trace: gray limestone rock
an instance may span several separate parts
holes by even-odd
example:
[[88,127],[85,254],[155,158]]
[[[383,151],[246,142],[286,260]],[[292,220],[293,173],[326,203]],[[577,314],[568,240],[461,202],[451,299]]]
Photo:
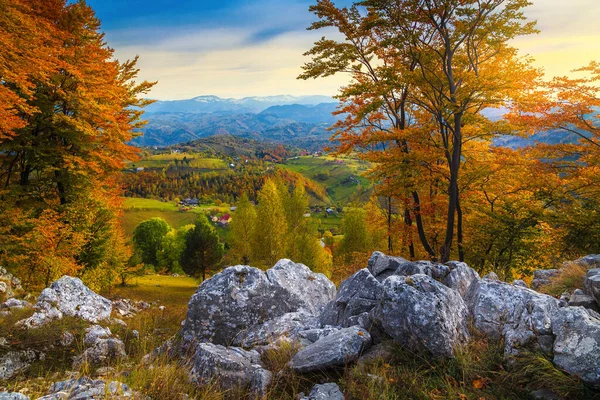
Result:
[[249,348],[268,345],[277,341],[282,338],[291,338],[296,337],[299,331],[318,325],[316,319],[312,314],[303,311],[287,313],[259,325],[255,325],[239,333],[233,341],[233,345],[238,347]]
[[288,313],[300,311],[316,315],[335,295],[335,285],[322,274],[313,273],[308,267],[284,259],[279,261],[275,266],[265,272],[248,266],[238,266],[230,267],[202,283],[189,302],[187,315],[180,333],[183,345],[193,347],[194,343],[209,341],[216,344],[230,345],[239,334],[256,325],[260,325]]
[[456,261],[451,261],[446,264],[450,267],[450,271],[446,277],[441,282],[445,285],[459,292],[462,298],[465,296],[472,282],[480,279],[479,274],[465,263]]
[[553,319],[553,332],[555,336],[554,347],[554,364],[571,374],[576,375],[586,383],[600,389],[600,314],[580,307],[565,307],[558,310]]
[[15,392],[0,392],[0,400],[29,400],[31,399],[27,396],[23,394]]
[[370,346],[371,342],[370,334],[364,329],[360,327],[354,326],[355,327],[344,328],[332,333],[301,349],[292,359],[289,364],[290,368],[296,372],[302,373],[325,370],[336,367],[341,367],[357,360],[364,350]]
[[340,284],[339,289],[334,300],[328,303],[320,317],[319,320],[322,325],[339,325],[345,327],[359,324],[353,317],[370,312],[378,303],[383,292],[383,286],[372,274],[369,269],[365,268],[355,273]]
[[78,379],[72,379],[54,383],[50,388],[48,395],[38,398],[38,400],[83,400],[104,399],[108,398],[116,400],[130,398],[135,395],[126,384],[115,381],[108,382],[103,380],[94,380],[88,377],[83,377]]
[[469,339],[468,324],[468,310],[463,300],[458,292],[443,285],[427,275],[418,274],[407,277],[401,276],[392,276],[384,281],[384,293],[380,303],[373,313],[373,317],[387,334],[408,350],[432,355],[436,357],[450,357],[454,355],[455,349],[467,343]]
[[323,384],[318,384],[313,387],[308,397],[301,393],[298,400],[344,400],[344,396],[337,384],[333,383],[327,383]]
[[272,378],[271,373],[263,368],[260,362],[259,352],[253,351],[248,351],[235,347],[226,347],[209,343],[198,343],[190,362],[190,379],[199,386],[208,383],[215,383],[226,389],[248,389],[252,392],[261,396],[265,394]]
[[595,268],[589,270],[586,274],[584,281],[584,287],[585,293],[594,298],[599,305],[600,303],[600,268]]
[[7,380],[12,378],[26,370],[38,357],[36,353],[32,350],[26,350],[22,351],[12,351],[0,356],[0,380]]
[[80,279],[68,276],[64,276],[53,283],[50,287],[43,290],[39,297],[35,306],[36,312],[30,317],[24,320],[18,322],[19,325],[26,328],[37,328],[55,319],[60,319],[64,316],[68,316],[82,319],[89,322],[96,323],[110,318],[112,307],[112,303],[107,299],[97,294],[84,285]]
[[550,279],[558,275],[559,271],[558,269],[548,269],[544,270],[534,270],[534,278],[531,283],[531,288],[537,290],[542,286],[546,285],[550,283]]

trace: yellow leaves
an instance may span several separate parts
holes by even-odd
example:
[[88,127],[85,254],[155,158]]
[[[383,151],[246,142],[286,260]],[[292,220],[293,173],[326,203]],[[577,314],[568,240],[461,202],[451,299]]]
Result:
[[482,389],[488,384],[489,380],[488,378],[484,378],[478,377],[477,379],[473,380],[472,384],[473,388],[478,389]]

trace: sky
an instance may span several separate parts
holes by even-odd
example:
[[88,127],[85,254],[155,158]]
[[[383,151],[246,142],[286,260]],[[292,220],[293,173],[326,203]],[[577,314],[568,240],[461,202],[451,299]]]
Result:
[[[309,60],[302,55],[327,31],[307,31],[306,29],[315,18],[307,9],[316,0],[88,0],[100,19],[109,46],[115,49],[117,59],[124,60],[139,55],[140,78],[160,81],[151,92],[150,97],[163,100],[186,99],[201,95],[214,95],[234,98],[285,94],[298,95],[334,95],[347,80],[344,76],[305,81],[297,80],[301,65]],[[600,0],[532,0],[534,4],[526,12],[528,17],[537,21],[541,34],[515,40],[514,45],[521,49],[521,54],[535,57],[537,67],[543,67],[548,76],[563,75],[594,60],[600,60]],[[336,4],[342,6],[350,4],[352,0],[337,0]]]

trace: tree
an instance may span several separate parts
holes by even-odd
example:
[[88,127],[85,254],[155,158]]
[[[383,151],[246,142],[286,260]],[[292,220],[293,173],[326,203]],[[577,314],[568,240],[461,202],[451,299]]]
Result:
[[189,230],[193,229],[194,225],[190,224],[177,229],[171,229],[162,239],[159,251],[157,253],[158,267],[163,268],[172,273],[177,272],[181,272],[179,261],[185,245],[185,236]]
[[251,262],[253,237],[254,236],[256,221],[256,211],[254,206],[250,201],[247,194],[245,192],[238,202],[236,211],[230,224],[231,234],[230,238],[231,246],[230,252],[235,261],[248,265]]
[[206,218],[201,217],[194,225],[194,227],[187,232],[185,236],[185,246],[180,259],[180,263],[184,271],[191,276],[197,276],[201,274],[203,282],[205,280],[207,271],[218,265],[222,260],[224,253],[224,245],[220,242],[218,234],[214,228]]
[[280,259],[284,257],[287,245],[286,236],[288,229],[285,210],[279,189],[273,180],[267,179],[264,184],[258,195],[258,201],[256,227],[253,242],[253,260],[263,266],[269,266],[273,265]]
[[343,238],[341,244],[341,250],[344,255],[347,262],[351,259],[353,253],[369,253],[371,246],[366,221],[366,213],[363,209],[357,208],[351,208],[346,212],[342,221],[342,228]]
[[161,247],[164,237],[171,231],[171,227],[169,225],[164,219],[157,217],[141,222],[135,229],[133,235],[133,242],[136,248],[139,252],[142,260],[145,264],[149,264],[154,266],[158,266],[158,255],[161,251]]
[[[518,101],[527,93],[537,79],[537,72],[529,67],[528,61],[519,60],[516,50],[507,43],[516,36],[535,32],[533,23],[526,23],[521,10],[528,4],[526,0],[453,0],[442,2],[427,0],[374,0],[357,3],[367,8],[359,11],[359,6],[337,9],[330,0],[320,0],[312,9],[321,19],[310,28],[336,27],[344,37],[341,41],[322,39],[307,53],[313,59],[304,66],[303,79],[346,72],[351,74],[353,81],[341,90],[340,97],[343,103],[339,111],[348,115],[336,125],[335,138],[340,140],[340,151],[350,151],[355,148],[366,149],[365,158],[380,162],[373,174],[387,190],[387,197],[393,193],[404,207],[404,221],[410,227],[415,221],[420,242],[430,258],[446,261],[450,256],[455,233],[458,238],[458,256],[464,258],[462,243],[463,234],[459,171],[466,158],[462,148],[467,142],[481,136],[481,132],[467,126],[484,122],[479,112],[486,107],[498,107],[511,99]],[[442,197],[445,197],[445,221],[437,221],[439,216],[425,212],[439,212]],[[434,240],[440,222],[445,225],[442,239],[437,250]],[[426,230],[424,218],[428,218],[435,223]],[[429,198],[423,199],[422,193],[429,193]]]

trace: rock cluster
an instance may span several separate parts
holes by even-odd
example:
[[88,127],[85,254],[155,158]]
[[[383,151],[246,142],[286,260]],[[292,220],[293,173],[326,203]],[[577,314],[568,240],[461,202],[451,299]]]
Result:
[[13,297],[17,293],[22,290],[21,283],[19,279],[11,274],[4,268],[0,266],[0,301],[2,301]]

